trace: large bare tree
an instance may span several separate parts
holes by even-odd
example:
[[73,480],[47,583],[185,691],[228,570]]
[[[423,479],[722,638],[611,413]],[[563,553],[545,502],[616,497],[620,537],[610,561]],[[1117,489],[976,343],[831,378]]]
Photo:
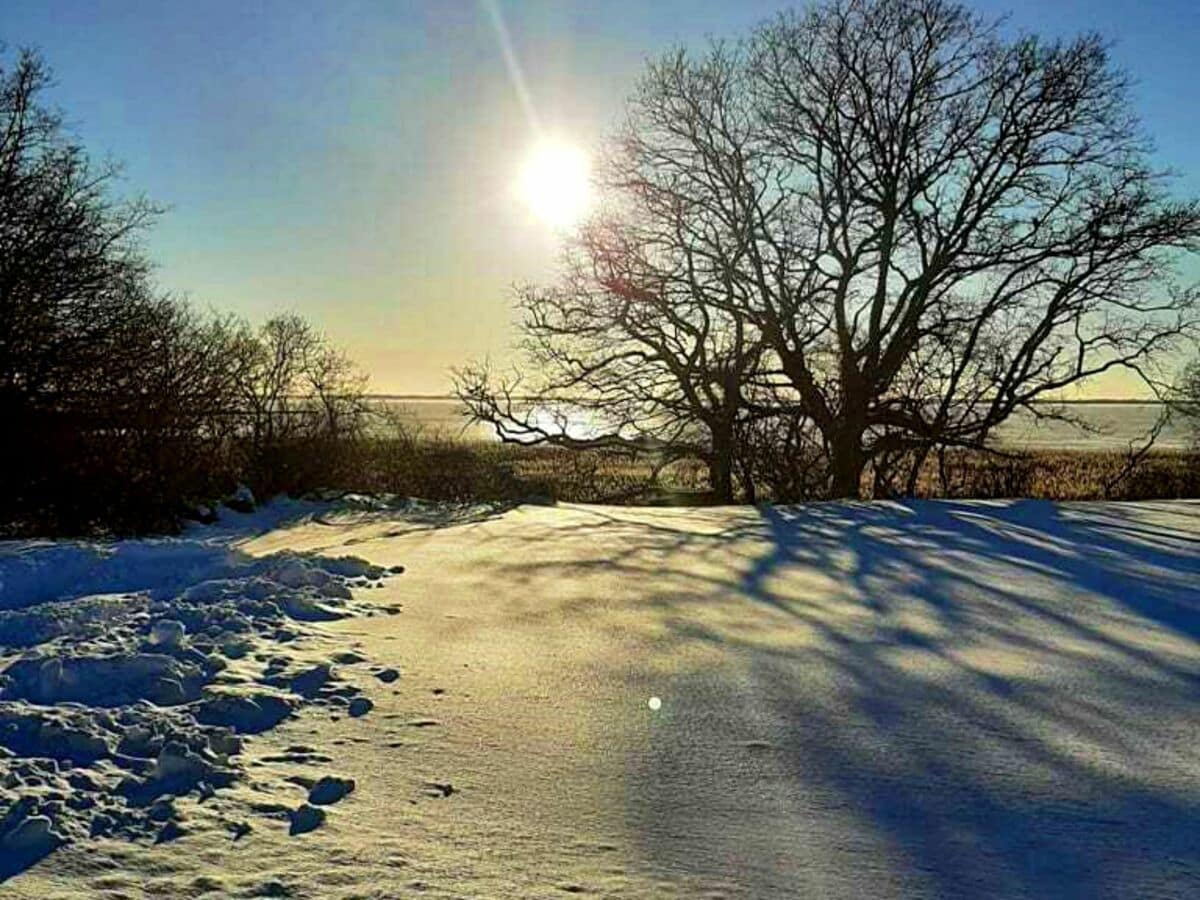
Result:
[[760,224],[768,240],[791,240],[804,267],[764,287],[755,309],[788,377],[830,443],[834,495],[856,495],[865,464],[883,452],[951,445],[978,446],[1010,414],[1109,369],[1125,368],[1155,387],[1154,358],[1195,325],[1196,290],[1173,283],[1177,254],[1198,249],[1200,207],[1169,199],[1164,175],[1148,166],[1146,141],[1129,106],[1126,83],[1094,34],[1058,44],[1027,36],[1008,41],[964,7],[938,0],[847,0],[781,19],[757,33],[751,75],[768,139],[787,166],[790,216],[802,225],[786,233],[770,219]]
[[[738,44],[715,43],[698,56],[677,50],[651,66],[631,101],[629,123],[611,144],[603,189],[637,217],[613,220],[624,276],[615,284],[594,267],[561,286],[558,302],[575,312],[538,338],[557,352],[608,317],[607,307],[583,299],[598,287],[607,295],[655,299],[654,322],[668,322],[676,312],[711,324],[704,341],[749,341],[751,368],[739,368],[738,418],[750,424],[779,419],[825,455],[827,473],[821,493],[858,497],[868,465],[886,490],[908,483],[931,448],[985,446],[995,427],[1019,409],[1046,416],[1044,401],[1111,369],[1123,369],[1158,391],[1157,361],[1197,327],[1197,290],[1175,277],[1179,258],[1200,249],[1200,205],[1171,198],[1168,176],[1149,165],[1149,145],[1130,107],[1125,77],[1111,65],[1103,40],[1093,35],[1049,44],[1031,35],[1010,39],[963,6],[939,0],[835,0],[775,19]],[[663,367],[667,355],[653,352],[645,363]]]

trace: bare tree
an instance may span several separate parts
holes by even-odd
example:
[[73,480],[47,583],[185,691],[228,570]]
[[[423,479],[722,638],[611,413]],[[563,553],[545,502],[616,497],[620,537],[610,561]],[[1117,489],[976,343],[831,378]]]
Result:
[[[1178,282],[1177,260],[1200,249],[1200,205],[1171,199],[1168,176],[1148,165],[1149,144],[1129,106],[1126,78],[1110,64],[1105,46],[1094,34],[1051,44],[1031,36],[1010,40],[965,7],[942,0],[833,0],[764,25],[742,44],[715,43],[697,57],[678,50],[651,66],[631,102],[629,124],[614,142],[603,188],[620,209],[637,208],[635,218],[613,218],[600,250],[584,236],[589,267],[554,294],[557,308],[571,310],[548,327],[534,317],[541,363],[579,362],[581,372],[612,372],[606,404],[617,405],[623,383],[633,404],[641,383],[609,368],[621,355],[579,356],[570,347],[585,334],[614,351],[627,309],[645,310],[645,320],[690,334],[682,323],[706,323],[700,341],[673,345],[707,377],[724,370],[698,348],[738,346],[736,415],[761,447],[764,421],[783,423],[776,433],[801,438],[806,472],[817,447],[827,466],[824,494],[858,497],[866,468],[873,465],[880,490],[904,490],[932,449],[985,446],[994,428],[1020,408],[1036,416],[1065,414],[1044,404],[1099,373],[1123,368],[1156,392],[1163,388],[1156,362],[1197,327],[1197,288]],[[671,353],[652,347],[636,364],[677,374]],[[707,401],[679,411],[701,423],[720,406]],[[622,263],[618,280],[610,276],[611,246]],[[596,292],[619,304],[596,303]]]
[[1177,417],[1190,427],[1193,449],[1200,452],[1200,360],[1193,360],[1183,370],[1171,394],[1171,401],[1169,405],[1170,415]]
[[[114,194],[119,171],[113,164],[95,164],[42,96],[51,79],[39,56],[24,51],[10,64],[0,58],[0,422],[18,438],[0,444],[0,531],[86,531],[102,528],[137,530],[170,527],[186,501],[219,496],[240,478],[254,476],[246,465],[297,439],[308,443],[290,457],[308,463],[313,480],[325,478],[342,457],[332,449],[336,441],[356,436],[363,419],[363,381],[351,364],[298,317],[279,317],[256,333],[236,319],[203,315],[155,287],[138,237],[158,211],[143,199],[123,200]],[[266,485],[267,489],[301,489],[305,486],[284,476]],[[332,459],[312,461],[323,448]]]
[[246,328],[239,341],[242,361],[238,385],[243,411],[249,426],[249,434],[256,447],[262,448],[275,446],[307,430],[307,401],[304,378],[307,360],[314,350],[318,339],[308,323],[296,316],[281,316],[269,320],[255,333]]
[[226,368],[235,381],[236,400],[231,409],[236,411],[240,436],[248,441],[254,476],[266,490],[300,486],[295,467],[313,463],[301,457],[317,453],[346,453],[348,443],[361,435],[367,410],[365,397],[366,379],[352,363],[307,322],[295,314],[272,317],[255,331],[243,323],[229,335]]
[[1110,369],[1125,368],[1158,390],[1154,359],[1195,326],[1196,289],[1173,282],[1176,256],[1200,248],[1200,206],[1170,200],[1164,175],[1146,164],[1147,144],[1129,107],[1125,78],[1110,65],[1103,42],[1095,35],[1049,45],[1032,36],[1008,41],[964,7],[939,0],[843,0],[779,19],[754,38],[753,88],[773,150],[789,169],[786,187],[789,229],[765,217],[759,224],[769,243],[788,241],[805,266],[764,289],[753,307],[806,411],[830,441],[833,494],[857,496],[864,466],[883,453],[915,449],[917,466],[929,447],[982,446],[993,429],[1019,408],[1043,415],[1034,402]]
[[9,421],[34,409],[58,408],[110,389],[135,353],[135,324],[156,301],[146,282],[148,267],[135,238],[156,212],[146,201],[114,201],[109,192],[118,172],[113,165],[96,166],[64,130],[60,116],[39,102],[50,75],[38,55],[23,51],[10,67],[0,63],[0,407]]
[[[163,320],[165,301],[153,291],[137,237],[157,211],[144,200],[123,201],[112,194],[118,171],[112,164],[95,165],[41,98],[51,79],[40,57],[24,51],[11,60],[0,57],[0,420],[17,439],[4,442],[0,464],[0,526],[23,518],[74,518],[69,528],[84,527],[83,514],[66,509],[85,507],[88,488],[102,506],[105,485],[121,482],[129,455],[145,395],[147,363],[162,340],[154,326]],[[94,476],[107,463],[107,480]]]

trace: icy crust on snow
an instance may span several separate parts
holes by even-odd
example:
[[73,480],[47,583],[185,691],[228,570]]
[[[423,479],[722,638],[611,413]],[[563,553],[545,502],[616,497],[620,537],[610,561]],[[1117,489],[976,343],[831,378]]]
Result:
[[196,791],[201,800],[238,779],[243,737],[270,729],[308,703],[349,711],[360,692],[340,679],[333,663],[300,663],[284,650],[313,630],[313,623],[383,610],[354,603],[352,588],[374,586],[396,573],[355,558],[283,553],[255,559],[239,552],[221,529],[204,529],[181,538],[120,542],[109,545],[68,544],[5,546],[0,559],[0,880],[64,843],[98,835],[170,840],[184,832],[172,799]]

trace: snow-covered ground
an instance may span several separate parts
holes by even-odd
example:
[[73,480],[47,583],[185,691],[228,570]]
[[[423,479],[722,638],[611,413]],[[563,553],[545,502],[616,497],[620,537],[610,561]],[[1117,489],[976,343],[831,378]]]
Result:
[[[12,877],[64,844],[103,837],[170,842],[188,833],[176,800],[193,795],[204,801],[246,777],[239,762],[247,736],[268,730],[310,705],[358,716],[371,711],[371,700],[339,677],[333,663],[365,663],[363,656],[344,650],[328,659],[312,658],[321,636],[312,624],[399,609],[354,603],[352,587],[376,587],[403,568],[384,569],[356,557],[281,552],[255,558],[236,545],[282,518],[319,516],[329,505],[283,503],[250,515],[234,515],[224,528],[195,529],[184,536],[103,544],[80,542],[25,542],[0,545],[0,880]],[[296,833],[320,822],[322,802],[276,810]],[[319,799],[351,784],[345,781],[312,788]]]
[[[773,509],[634,509],[578,506],[390,509],[367,505],[281,505],[228,525],[96,551],[58,545],[6,545],[0,553],[0,629],[11,656],[161,655],[196,671],[175,679],[183,694],[107,708],[117,688],[85,692],[45,659],[4,687],[8,715],[42,714],[115,743],[124,713],[151,732],[133,754],[38,763],[28,730],[15,746],[3,797],[26,796],[69,842],[0,886],[11,897],[558,897],[1200,897],[1200,503],[917,502],[814,505]],[[213,691],[281,696],[288,717],[228,747],[222,728],[197,714]],[[314,830],[291,834],[311,791],[345,791]],[[131,815],[123,827],[91,838],[83,830],[96,807]],[[322,685],[308,692],[293,679],[328,663]],[[205,637],[204,609],[215,602],[218,633]],[[22,623],[40,629],[32,646],[19,648]],[[133,783],[113,797],[87,782]],[[248,645],[232,659],[223,644],[237,639]],[[353,700],[372,701],[364,715],[349,715]],[[148,795],[166,782],[167,801]]]

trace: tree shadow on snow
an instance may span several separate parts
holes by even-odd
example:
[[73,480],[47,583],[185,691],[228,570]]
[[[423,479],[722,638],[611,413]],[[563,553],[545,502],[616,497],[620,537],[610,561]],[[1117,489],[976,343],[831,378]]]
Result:
[[[1185,896],[1200,883],[1200,846],[1193,827],[1200,813],[1200,748],[1195,741],[1200,699],[1200,544],[1192,505],[1019,502],[835,503],[763,509],[716,533],[630,522],[606,513],[576,529],[598,552],[567,565],[564,575],[604,569],[629,578],[655,576],[645,601],[657,609],[663,650],[719,650],[714,667],[693,666],[672,677],[657,728],[687,728],[687,740],[654,740],[629,760],[631,781],[643,787],[627,799],[627,815],[654,864],[670,871],[703,871],[728,877],[753,896],[1102,897]],[[727,554],[725,569],[710,563]]]

